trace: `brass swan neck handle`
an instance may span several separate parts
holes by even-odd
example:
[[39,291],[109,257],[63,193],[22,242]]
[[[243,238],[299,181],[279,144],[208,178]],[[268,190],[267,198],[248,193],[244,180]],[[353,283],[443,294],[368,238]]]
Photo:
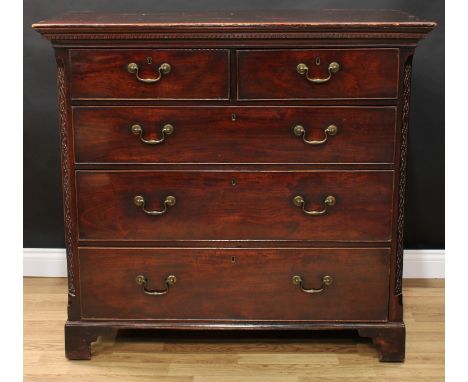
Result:
[[305,128],[301,125],[296,125],[293,129],[293,133],[297,136],[301,137],[302,135],[303,142],[310,145],[319,145],[323,144],[327,141],[329,136],[333,136],[337,134],[338,130],[337,126],[332,124],[328,126],[328,127],[324,129],[325,138],[321,140],[313,140],[311,141],[306,139],[306,132]]
[[303,278],[299,275],[293,275],[292,280],[293,284],[299,286],[302,292],[311,294],[322,293],[325,288],[326,287],[330,286],[333,282],[333,280],[332,276],[326,275],[322,277],[322,282],[321,286],[317,289],[312,288],[308,289],[303,286]]
[[303,63],[299,63],[296,68],[297,72],[301,75],[305,75],[305,78],[310,82],[316,84],[320,84],[328,82],[332,77],[333,74],[337,73],[340,69],[340,64],[337,62],[331,62],[328,67],[328,73],[329,73],[328,77],[324,78],[313,78],[309,77],[309,69],[307,65]]
[[151,290],[147,288],[148,280],[146,276],[142,275],[138,275],[135,280],[137,285],[141,286],[143,287],[143,291],[145,294],[158,296],[167,294],[169,292],[169,288],[176,283],[177,279],[175,275],[170,275],[166,277],[165,282],[166,288],[163,290]]
[[147,210],[145,207],[146,202],[144,197],[140,195],[138,195],[134,197],[134,203],[137,207],[141,207],[141,208],[146,214],[154,216],[164,215],[167,211],[167,207],[169,206],[173,207],[176,203],[176,198],[173,196],[167,196],[164,201],[164,206],[163,210]]
[[305,209],[305,202],[304,198],[300,195],[298,195],[293,198],[293,204],[299,207],[302,207],[303,212],[308,215],[317,216],[323,215],[327,212],[328,208],[334,206],[336,203],[336,199],[334,196],[330,195],[325,198],[323,202],[325,206],[324,209],[317,211],[315,210],[309,211]]
[[174,131],[174,126],[170,124],[166,124],[162,127],[161,132],[162,137],[160,139],[154,140],[148,140],[143,137],[144,131],[141,125],[137,124],[135,124],[131,126],[131,131],[134,135],[138,135],[141,141],[142,142],[149,145],[154,145],[159,144],[165,141],[166,136],[171,135]]
[[159,81],[164,77],[162,76],[169,74],[171,71],[171,65],[168,63],[162,63],[158,68],[157,72],[159,73],[157,77],[155,78],[141,78],[139,75],[139,65],[133,62],[127,65],[127,71],[132,74],[135,74],[136,79],[141,82],[146,83],[155,83]]

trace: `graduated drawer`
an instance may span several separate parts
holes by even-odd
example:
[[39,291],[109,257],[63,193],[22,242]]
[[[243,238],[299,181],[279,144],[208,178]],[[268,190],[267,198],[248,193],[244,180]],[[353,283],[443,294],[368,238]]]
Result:
[[[391,237],[393,171],[139,171],[77,171],[76,179],[77,184],[79,239],[84,240],[251,240],[290,240],[389,241]],[[315,215],[306,214],[303,210],[321,212]],[[302,196],[303,202],[297,196]]]
[[[70,54],[71,86],[71,95],[73,99],[203,99],[227,99],[229,92],[229,54],[228,50],[176,49],[169,50],[119,49],[71,49]],[[130,64],[136,64],[139,72],[135,72],[135,66]]]
[[389,248],[359,249],[224,249],[124,248],[101,249],[93,248],[79,248],[82,317],[86,319],[176,319],[245,320],[367,321],[387,321],[389,270]]
[[396,98],[398,93],[398,49],[314,49],[312,50],[252,50],[238,51],[237,55],[238,67],[238,99],[322,99],[377,98]]
[[[177,107],[74,107],[73,111],[75,154],[77,163],[301,163],[392,163],[394,156],[396,109],[392,107]],[[172,131],[166,132],[167,126],[171,126]],[[303,131],[298,130],[302,125]]]

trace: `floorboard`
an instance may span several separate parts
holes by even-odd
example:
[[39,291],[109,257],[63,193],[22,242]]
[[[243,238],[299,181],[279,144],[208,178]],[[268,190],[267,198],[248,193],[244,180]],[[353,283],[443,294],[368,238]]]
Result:
[[401,382],[444,381],[444,280],[404,280],[405,321],[407,326],[406,363],[378,363],[377,352],[369,340],[360,338],[353,332],[338,333],[328,332],[259,333],[181,332],[121,331],[100,340],[92,346],[93,356],[92,361],[69,361],[64,357],[63,326],[66,319],[66,278],[24,278],[24,382],[150,382],[313,382],[318,378],[322,381]]

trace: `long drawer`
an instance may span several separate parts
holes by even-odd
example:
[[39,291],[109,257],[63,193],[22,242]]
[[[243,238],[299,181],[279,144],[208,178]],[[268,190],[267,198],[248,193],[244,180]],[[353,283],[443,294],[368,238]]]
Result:
[[300,163],[392,163],[394,156],[396,108],[392,107],[159,107],[74,107],[73,111],[75,154],[77,163]]
[[229,95],[229,50],[179,49],[161,49],[157,50],[141,49],[73,49],[70,52],[71,90],[71,97],[75,99],[227,99]]
[[238,51],[238,99],[334,99],[369,98],[396,98],[398,93],[398,49],[329,49],[295,50],[283,49],[281,50],[252,50]]
[[76,171],[79,240],[292,240],[389,241],[391,237],[393,171]]
[[79,252],[80,262],[82,315],[83,319],[206,319],[245,320],[370,321],[383,321],[387,319],[389,268],[389,249],[261,249],[249,250],[227,249],[179,249],[169,248],[113,249],[80,248]]

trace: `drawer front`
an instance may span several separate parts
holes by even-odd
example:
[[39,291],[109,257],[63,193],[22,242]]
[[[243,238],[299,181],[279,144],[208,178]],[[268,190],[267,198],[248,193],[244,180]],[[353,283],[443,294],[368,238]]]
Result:
[[[84,319],[231,319],[238,320],[385,321],[387,317],[389,273],[389,250],[384,248],[374,249],[257,249],[253,250],[227,249],[170,249],[166,248],[118,249],[81,248],[79,252],[80,260],[82,315]],[[323,286],[323,291],[315,293],[307,293],[300,288],[320,290]],[[302,284],[293,284],[293,276],[300,276]],[[165,294],[155,295],[145,294],[144,287],[149,292],[155,291]],[[326,280],[332,284],[323,285],[324,275]],[[137,276],[144,276],[139,278],[141,285],[136,282]],[[173,276],[167,286],[168,276]]]
[[[398,93],[397,89],[398,79],[398,49],[316,49],[314,50],[255,50],[238,52],[238,99],[338,99],[361,98],[396,98]],[[297,67],[301,64],[305,64],[307,70],[302,69]],[[336,62],[338,66],[329,66]]]
[[[391,233],[391,222],[393,171],[292,171],[288,172],[228,171],[77,171],[79,238],[85,240],[290,240],[389,241]],[[315,216],[308,214],[303,210],[324,212]],[[155,211],[156,215],[150,215],[144,211]]]
[[[73,111],[76,161],[83,163],[300,163],[393,163],[396,113],[395,107],[169,107],[75,107]],[[164,130],[169,124],[172,128],[168,134]]]
[[[71,80],[71,94],[73,99],[105,99],[109,98],[124,99],[225,99],[229,98],[229,52],[224,50],[99,50],[70,50]],[[129,64],[137,64],[138,72],[134,69],[129,72]],[[166,67],[161,67],[162,64],[170,64],[170,70]],[[154,82],[144,82],[146,80]]]

